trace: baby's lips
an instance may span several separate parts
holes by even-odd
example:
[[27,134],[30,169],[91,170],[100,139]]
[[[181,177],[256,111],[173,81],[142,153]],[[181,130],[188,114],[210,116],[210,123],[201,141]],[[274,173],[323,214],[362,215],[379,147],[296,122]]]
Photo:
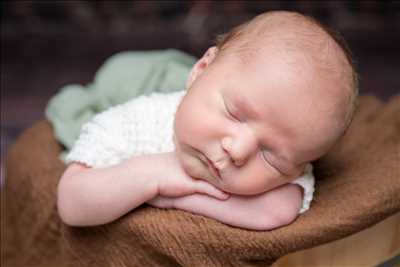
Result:
[[229,164],[229,159],[225,158],[223,159],[222,159],[214,163],[214,167],[219,171],[221,171],[225,169]]

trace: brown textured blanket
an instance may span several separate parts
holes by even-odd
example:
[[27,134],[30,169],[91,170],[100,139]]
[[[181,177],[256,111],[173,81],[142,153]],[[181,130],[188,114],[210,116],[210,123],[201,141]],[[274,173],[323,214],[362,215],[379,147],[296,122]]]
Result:
[[315,163],[315,174],[317,178],[317,190],[311,209],[290,225],[271,231],[250,231],[228,226],[209,218],[178,210],[163,210],[144,205],[111,224],[96,227],[76,228],[65,226],[58,217],[56,203],[56,188],[58,181],[66,166],[57,158],[62,148],[54,138],[51,126],[47,121],[40,121],[22,134],[8,152],[6,163],[6,185],[2,193],[1,236],[1,255],[7,266],[176,266],[267,266],[280,257],[290,252],[311,247],[350,235],[374,224],[400,210],[400,94],[385,103],[371,96],[360,97],[358,109],[351,127],[338,144],[325,156]]

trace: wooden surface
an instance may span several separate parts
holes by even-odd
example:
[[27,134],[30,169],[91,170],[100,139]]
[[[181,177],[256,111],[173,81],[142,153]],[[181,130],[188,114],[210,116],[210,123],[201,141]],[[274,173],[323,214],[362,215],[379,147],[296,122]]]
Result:
[[320,246],[306,250],[299,251],[285,256],[278,260],[272,267],[301,267],[322,266],[326,267],[349,266],[375,266],[397,255],[400,255],[400,211],[394,215],[381,222],[354,235]]

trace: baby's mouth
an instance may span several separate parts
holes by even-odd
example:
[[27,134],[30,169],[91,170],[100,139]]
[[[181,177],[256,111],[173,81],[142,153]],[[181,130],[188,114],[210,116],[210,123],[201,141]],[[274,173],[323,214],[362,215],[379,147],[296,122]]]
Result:
[[193,147],[191,147],[191,153],[194,157],[208,167],[209,172],[213,178],[221,181],[222,180],[221,173],[220,169],[215,166],[215,165],[206,155],[206,154],[197,149]]
[[215,166],[211,160],[207,157],[205,157],[207,161],[207,164],[212,173],[214,177],[221,179],[220,173],[219,171]]

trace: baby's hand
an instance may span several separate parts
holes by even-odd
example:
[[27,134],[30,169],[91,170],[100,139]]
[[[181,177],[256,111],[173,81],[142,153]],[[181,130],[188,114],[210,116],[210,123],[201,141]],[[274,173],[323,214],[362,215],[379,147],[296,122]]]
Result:
[[192,194],[197,193],[205,194],[222,200],[229,198],[228,194],[222,191],[211,184],[203,180],[195,179],[188,175],[186,173],[181,166],[175,153],[176,152],[170,152],[168,153],[163,153],[163,158],[161,167],[164,171],[162,176],[157,178],[158,180],[158,193],[160,196],[171,197],[178,197]]

